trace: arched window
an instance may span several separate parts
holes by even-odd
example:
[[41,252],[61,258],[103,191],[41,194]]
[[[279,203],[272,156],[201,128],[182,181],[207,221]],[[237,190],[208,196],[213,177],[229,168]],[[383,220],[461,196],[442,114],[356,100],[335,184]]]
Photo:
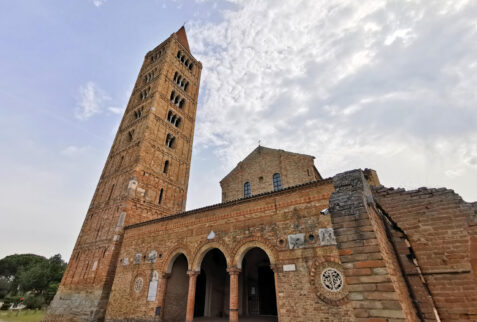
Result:
[[180,59],[181,55],[181,51],[179,50],[177,54],[177,58]]
[[281,177],[279,173],[275,173],[273,176],[273,185],[274,191],[278,191],[282,189],[282,186]]
[[167,173],[169,165],[169,161],[167,159],[164,164],[163,173]]
[[179,126],[181,122],[181,118],[179,117],[178,116],[174,125],[177,127],[179,127]]
[[167,134],[167,135],[165,143],[166,146],[172,148],[173,146],[174,141],[175,139],[171,134]]
[[192,62],[189,66],[189,70],[192,71],[193,66]]
[[245,182],[244,185],[244,198],[252,196],[251,195],[251,183],[249,182]]
[[175,82],[178,76],[178,73],[176,72],[175,71],[174,78],[173,78]]
[[184,91],[187,91],[188,85],[189,87],[189,82],[187,82],[184,87]]
[[171,121],[171,120],[173,113],[171,110],[168,112],[167,120],[170,121]]
[[170,100],[173,101],[175,96],[175,91],[172,91],[170,96]]
[[182,99],[179,104],[179,108],[183,108],[185,103],[185,99]]
[[177,105],[179,103],[179,99],[180,99],[179,95],[177,95],[174,100],[174,104]]

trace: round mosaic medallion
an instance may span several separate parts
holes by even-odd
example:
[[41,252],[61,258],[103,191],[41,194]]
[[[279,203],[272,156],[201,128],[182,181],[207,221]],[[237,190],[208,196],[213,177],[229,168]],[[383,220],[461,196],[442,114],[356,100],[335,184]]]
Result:
[[143,286],[144,283],[142,278],[140,277],[136,278],[136,279],[134,283],[134,286],[133,287],[134,291],[139,293],[142,290]]
[[310,281],[314,288],[316,294],[320,299],[329,304],[335,305],[339,305],[346,301],[347,292],[347,288],[345,283],[341,265],[335,262],[327,262],[316,260],[312,265],[310,271]]

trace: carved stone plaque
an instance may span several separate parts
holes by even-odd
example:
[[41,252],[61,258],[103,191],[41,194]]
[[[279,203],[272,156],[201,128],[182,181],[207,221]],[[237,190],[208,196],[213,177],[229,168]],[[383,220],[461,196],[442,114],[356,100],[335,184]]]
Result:
[[288,240],[289,248],[292,249],[303,248],[304,246],[304,234],[302,233],[298,234],[292,235],[288,235]]
[[333,228],[323,228],[318,230],[319,234],[320,242],[321,246],[336,245],[336,240],[334,234]]

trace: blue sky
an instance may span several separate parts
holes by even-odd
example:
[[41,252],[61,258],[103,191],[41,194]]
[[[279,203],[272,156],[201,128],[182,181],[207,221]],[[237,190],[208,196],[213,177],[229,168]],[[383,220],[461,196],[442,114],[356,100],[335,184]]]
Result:
[[477,91],[477,3],[463,0],[443,1],[295,1],[196,1],[47,0],[43,1],[0,1],[0,150],[0,165],[2,180],[0,188],[0,257],[17,252],[31,252],[49,256],[59,252],[68,260],[145,53],[165,39],[185,22],[192,52],[203,64],[203,70],[187,208],[191,209],[221,201],[218,181],[254,148],[259,140],[266,146],[315,155],[317,168],[327,177],[349,169],[370,167],[377,170],[383,185],[411,189],[423,186],[452,188],[467,201],[477,201]]

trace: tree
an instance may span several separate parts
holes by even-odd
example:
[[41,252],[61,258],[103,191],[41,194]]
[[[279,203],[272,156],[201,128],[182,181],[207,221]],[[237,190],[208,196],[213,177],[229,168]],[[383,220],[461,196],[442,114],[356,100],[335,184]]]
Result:
[[[30,254],[24,254],[20,255],[12,255],[0,260],[0,298],[4,297],[8,294],[12,295],[21,294],[28,294],[29,303],[32,307],[40,305],[39,303],[49,303],[53,298],[60,283],[66,267],[66,263],[62,260],[61,255],[58,254],[48,259],[41,256]],[[37,296],[42,298],[31,298]]]

